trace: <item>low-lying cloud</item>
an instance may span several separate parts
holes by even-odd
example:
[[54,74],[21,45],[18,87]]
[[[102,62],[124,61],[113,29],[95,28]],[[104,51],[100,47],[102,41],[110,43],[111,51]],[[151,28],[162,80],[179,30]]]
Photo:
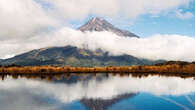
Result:
[[19,54],[26,52],[30,50],[48,47],[57,46],[65,46],[69,45],[78,47],[79,48],[84,48],[92,50],[101,49],[110,53],[110,55],[124,55],[122,54],[132,55],[136,57],[149,59],[154,60],[162,59],[167,60],[174,60],[191,61],[195,61],[195,55],[194,57],[195,51],[194,45],[195,43],[195,38],[187,36],[175,35],[154,35],[149,37],[139,38],[134,38],[118,36],[110,32],[88,32],[84,33],[80,31],[69,28],[61,28],[63,29],[56,30],[52,32],[47,33],[43,33],[43,34],[25,39],[13,39],[5,41],[0,41],[0,57],[3,58]]

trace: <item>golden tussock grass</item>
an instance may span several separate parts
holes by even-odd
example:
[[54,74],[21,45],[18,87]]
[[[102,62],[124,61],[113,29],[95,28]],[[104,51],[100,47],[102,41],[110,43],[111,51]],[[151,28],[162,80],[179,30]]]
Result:
[[129,66],[107,67],[74,67],[66,66],[62,67],[50,66],[27,66],[21,67],[15,66],[11,66],[3,67],[5,66],[0,67],[0,74],[9,75],[55,75],[67,73],[75,73],[79,74],[92,73],[111,73],[116,74],[114,73],[128,74],[132,73],[131,74],[136,73],[137,75],[146,73],[155,74],[161,74],[172,75],[170,74],[179,75],[195,75],[195,64],[191,63],[185,64],[179,64],[175,63],[177,64],[163,64],[159,65],[141,66]]

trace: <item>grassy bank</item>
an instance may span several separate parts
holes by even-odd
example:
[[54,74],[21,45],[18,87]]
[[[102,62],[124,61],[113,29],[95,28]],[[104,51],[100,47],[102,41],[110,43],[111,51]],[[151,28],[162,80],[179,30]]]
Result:
[[194,63],[174,62],[175,63],[171,62],[167,63],[154,65],[142,66],[126,66],[108,67],[73,67],[67,66],[63,67],[51,66],[1,66],[0,69],[0,74],[16,75],[23,74],[44,74],[44,75],[69,73],[76,73],[80,74],[85,73],[135,73],[139,74],[143,73],[162,74],[178,74],[195,75],[195,65]]

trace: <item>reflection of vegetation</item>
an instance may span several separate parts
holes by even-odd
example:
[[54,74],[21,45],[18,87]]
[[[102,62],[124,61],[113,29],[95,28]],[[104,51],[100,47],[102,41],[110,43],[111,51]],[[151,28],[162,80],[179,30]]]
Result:
[[[66,80],[70,80],[70,79],[72,76],[83,77],[83,79],[89,78],[87,77],[91,75],[91,73],[84,73],[80,74],[74,73],[63,73],[65,74],[60,74],[54,75],[56,74],[50,75],[46,74],[42,75],[38,74],[28,74],[22,75],[24,74],[12,75],[8,75],[10,76],[12,76],[13,79],[23,78],[30,79],[35,79],[46,80],[50,82],[50,81],[57,80],[61,80],[59,81],[63,80],[64,77]],[[154,75],[171,77],[171,76],[175,76],[179,77],[184,78],[194,77],[194,75],[188,75],[172,74],[164,74],[148,73],[120,73],[94,73],[93,72],[92,77],[96,79],[100,75],[104,75],[105,78],[106,76],[106,78],[111,76],[116,77],[130,77],[128,76],[141,78],[144,77],[152,76]],[[3,74],[0,74],[0,79],[4,80],[7,76],[7,75]]]
[[[12,75],[14,79],[18,78],[18,75],[22,76],[23,75],[27,75],[25,76],[31,77],[34,75],[38,75],[40,76],[47,75],[51,76],[56,75],[55,78],[60,80],[62,76],[64,76],[69,79],[70,73],[82,74],[87,73],[94,73],[94,77],[96,77],[96,73],[100,73],[98,74],[105,73],[111,73],[115,76],[118,72],[120,75],[121,76],[126,76],[130,74],[133,76],[140,77],[146,76],[150,74],[153,75],[157,75],[176,76],[186,77],[191,76],[195,76],[195,63],[179,62],[166,62],[168,63],[154,65],[146,66],[125,66],[111,67],[113,66],[107,67],[71,67],[67,66],[63,67],[51,66],[26,66],[24,67],[12,65],[13,66],[1,66],[0,69],[0,74],[3,75]],[[49,77],[45,77],[49,80],[50,78],[50,80],[53,79]],[[4,78],[3,76],[2,79]]]

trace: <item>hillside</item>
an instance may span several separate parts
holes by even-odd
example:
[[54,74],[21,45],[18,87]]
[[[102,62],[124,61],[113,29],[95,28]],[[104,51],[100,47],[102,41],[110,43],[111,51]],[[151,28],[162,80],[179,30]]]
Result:
[[[98,49],[96,51],[92,51],[85,49],[81,49],[76,47],[70,46],[66,46],[64,47],[57,47],[45,48],[29,51],[31,52],[24,53],[11,58],[0,61],[1,66],[2,65],[13,65],[11,64],[20,65],[58,65],[62,66],[66,65],[73,66],[115,66],[136,65],[153,64],[154,64],[160,61],[152,61],[144,59],[137,58],[133,56],[129,55],[114,56],[110,56],[109,57],[108,52],[103,52],[102,50]],[[100,18],[95,17],[97,18],[93,18],[90,20],[85,24],[79,28],[77,29],[83,32],[90,31],[110,31],[122,37],[126,36],[127,37],[137,37],[138,39],[138,36],[128,31],[119,29],[114,26],[105,20]],[[110,36],[106,36],[104,37],[108,37]]]
[[94,51],[87,50],[85,49],[80,49],[75,47],[69,46],[65,46],[67,47],[56,47],[41,49],[31,51],[14,57],[9,59],[4,60],[1,64],[4,65],[8,65],[12,64],[19,65],[59,65],[64,66],[62,65],[77,66],[115,66],[134,65],[153,64],[154,64],[157,62],[144,59],[140,59],[129,55],[113,56],[109,56],[107,52],[104,52],[100,50]]

